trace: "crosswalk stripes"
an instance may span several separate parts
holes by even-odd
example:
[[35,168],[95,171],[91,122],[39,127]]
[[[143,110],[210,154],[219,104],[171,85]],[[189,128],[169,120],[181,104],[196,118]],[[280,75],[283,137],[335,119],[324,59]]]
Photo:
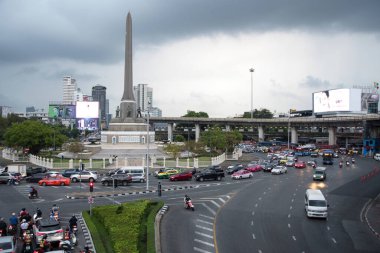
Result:
[[215,253],[214,236],[214,221],[218,210],[231,198],[228,194],[223,196],[219,196],[212,198],[202,198],[196,202],[195,200],[195,205],[199,205],[205,208],[208,212],[199,214],[195,222],[195,227],[194,246],[193,248],[194,252],[209,253]]

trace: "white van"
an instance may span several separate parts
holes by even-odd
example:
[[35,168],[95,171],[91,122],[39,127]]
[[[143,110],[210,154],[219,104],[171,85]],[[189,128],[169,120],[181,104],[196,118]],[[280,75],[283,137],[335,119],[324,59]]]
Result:
[[327,218],[328,210],[328,205],[326,200],[324,196],[320,190],[307,189],[305,195],[305,209],[307,217]]
[[380,161],[380,153],[376,153],[374,156],[374,158],[375,160]]
[[122,167],[118,170],[123,172],[120,173],[126,173],[131,175],[132,177],[135,174],[143,174],[145,177],[145,171],[143,166],[125,166],[127,167]]

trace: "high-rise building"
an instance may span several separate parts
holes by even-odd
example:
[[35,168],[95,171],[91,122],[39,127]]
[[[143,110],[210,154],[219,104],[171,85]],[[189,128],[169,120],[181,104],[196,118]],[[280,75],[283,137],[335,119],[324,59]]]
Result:
[[151,108],[153,103],[153,89],[149,87],[148,88],[148,84],[138,84],[138,85],[134,87],[134,94],[136,98],[137,108],[140,108],[141,112],[145,112],[149,109],[147,108]]
[[100,118],[102,122],[107,121],[108,108],[106,96],[106,87],[105,87],[98,84],[96,86],[92,87],[92,95],[93,101],[97,101],[99,102],[99,106]]
[[72,78],[70,77],[72,76],[67,76],[63,78],[63,101],[62,99],[63,104],[70,104],[76,101],[77,100],[76,97],[77,87],[76,80]]

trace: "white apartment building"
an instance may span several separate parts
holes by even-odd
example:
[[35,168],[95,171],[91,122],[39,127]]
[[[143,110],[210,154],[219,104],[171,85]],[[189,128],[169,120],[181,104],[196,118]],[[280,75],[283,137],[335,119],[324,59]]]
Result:
[[142,113],[147,111],[149,107],[150,108],[151,108],[153,104],[153,89],[149,87],[148,88],[148,84],[139,84],[136,86],[134,86],[134,97],[136,98],[137,108],[140,108]]
[[77,100],[76,96],[77,90],[77,86],[75,78],[74,80],[71,76],[67,76],[63,78],[63,101],[62,99],[63,104],[70,104],[76,101]]

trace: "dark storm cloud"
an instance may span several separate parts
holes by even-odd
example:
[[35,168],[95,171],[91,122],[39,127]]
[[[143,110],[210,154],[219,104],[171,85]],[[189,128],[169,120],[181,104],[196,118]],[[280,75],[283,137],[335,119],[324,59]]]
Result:
[[254,1],[250,0],[238,1],[222,0],[206,1],[202,0],[184,1],[171,0],[163,1],[121,1],[78,1],[74,0],[60,1],[24,1],[2,0],[0,4],[0,15],[2,19],[0,26],[0,64],[60,59],[68,59],[84,62],[95,62],[102,64],[121,62],[124,48],[125,17],[128,11],[132,12],[135,45],[154,44],[195,35],[208,35],[220,32],[234,33],[238,34],[250,31],[295,30],[300,30],[324,32],[379,32],[380,16],[378,12],[380,8],[380,1],[336,0],[288,0]]

